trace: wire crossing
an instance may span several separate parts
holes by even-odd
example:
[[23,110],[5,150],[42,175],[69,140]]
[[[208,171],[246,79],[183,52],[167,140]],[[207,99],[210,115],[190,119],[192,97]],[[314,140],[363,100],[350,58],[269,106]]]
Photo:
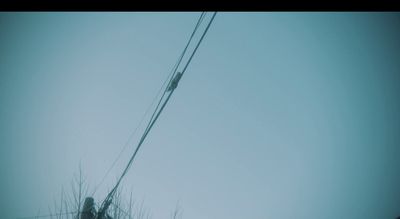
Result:
[[[214,12],[214,13],[196,46],[186,64],[180,74],[175,74],[183,57],[194,35],[204,18],[205,14],[204,11],[199,19],[191,36],[188,43],[179,59],[178,64],[172,76],[169,81],[168,85],[165,90],[149,122],[147,127],[142,136],[133,154],[124,170],[113,188],[108,194],[102,203],[98,216],[100,218],[104,216],[107,209],[112,202],[112,199],[115,193],[123,178],[131,166],[134,159],[148,134],[155,123],[168,102],[170,98],[175,90],[176,86],[180,79],[186,71],[191,61],[204,38],[217,13],[218,12]],[[158,109],[165,95],[169,90],[169,94],[162,104],[160,109]],[[176,84],[171,90],[169,89],[173,82],[176,82]],[[177,75],[179,78],[175,81]]]

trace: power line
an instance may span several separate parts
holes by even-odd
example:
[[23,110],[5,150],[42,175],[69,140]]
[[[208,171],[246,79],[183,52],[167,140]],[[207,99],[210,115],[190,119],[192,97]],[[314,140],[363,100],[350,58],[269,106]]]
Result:
[[[103,183],[107,176],[120,158],[123,153],[129,145],[129,143],[131,139],[135,134],[144,120],[150,109],[154,104],[156,100],[160,95],[161,91],[165,87],[164,92],[163,93],[155,109],[155,113],[158,108],[163,98],[164,97],[168,87],[174,77],[179,66],[189,45],[192,40],[194,35],[201,23],[204,18],[206,12],[202,12],[192,33],[187,44],[168,76],[164,81],[156,96],[154,98],[142,117],[138,125],[131,134],[128,139],[124,146],[110,167],[106,172],[106,173],[103,177],[100,182],[95,188],[92,194],[92,196],[95,194],[99,186]],[[153,113],[150,119],[150,122],[154,117],[154,113]],[[165,86],[168,80],[168,84],[166,87]],[[147,130],[149,126],[147,126],[145,130]]]
[[120,158],[123,153],[129,145],[129,143],[131,140],[131,139],[136,133],[140,126],[144,120],[145,116],[149,113],[151,108],[154,104],[156,100],[157,96],[159,96],[159,92],[155,98],[154,98],[152,102],[146,110],[139,123],[134,130],[130,135],[124,146],[118,155],[109,168],[106,173],[103,177],[100,182],[95,188],[91,196],[93,196],[104,181],[105,180],[107,176]]
[[[131,165],[147,135],[153,126],[163,110],[175,90],[175,88],[173,88],[164,102],[159,110],[154,111],[153,115],[157,114],[156,115],[153,120],[150,120],[148,125],[140,140],[136,149],[134,153],[128,163],[125,169],[114,187],[109,193],[104,200],[102,204],[102,206],[100,210],[100,215],[105,213],[104,212],[111,203],[112,197],[114,194],[122,179],[126,174]],[[202,41],[209,28],[215,17],[217,12],[214,12],[214,13],[206,28],[191,55],[184,68],[181,73],[181,77],[184,74],[193,57]],[[195,30],[198,28],[200,21],[201,18],[202,20],[202,16],[201,16],[198,23],[195,28]],[[172,81],[172,77],[169,84],[170,85]],[[159,103],[160,104],[162,99],[162,97]],[[166,92],[165,90],[164,95]]]
[[136,155],[137,152],[144,140],[145,136],[148,132],[150,128],[150,125],[153,120],[154,116],[157,111],[160,104],[164,96],[169,85],[173,79],[178,67],[181,62],[183,57],[186,52],[189,45],[193,38],[205,15],[204,11],[200,16],[196,25],[193,31],[185,48],[179,58],[173,70],[168,84],[164,91],[164,92],[158,103],[156,108],[152,115],[143,135],[133,155],[128,163],[127,167],[126,167],[121,176],[114,187],[109,193],[106,197],[102,204],[102,208],[101,209],[112,199],[112,197],[120,183],[123,177],[126,173],[133,160],[133,159]]
[[[166,88],[152,116],[144,133],[141,138],[135,151],[133,155],[129,161],[125,169],[114,187],[107,196],[102,205],[103,207],[110,199],[111,201],[112,197],[120,183],[123,177],[124,177],[132,163],[145,138],[156,120],[157,120],[159,113],[154,119],[154,115],[157,113],[159,105],[160,105],[166,92],[167,88]],[[187,49],[191,41],[201,22],[204,16],[204,12],[203,12],[200,17],[189,40],[189,41],[181,55],[179,59],[178,64],[174,70],[174,73],[171,78],[168,84],[169,85],[170,85],[174,75],[183,57],[183,56]],[[163,108],[163,107],[158,111],[161,112]]]
[[[176,89],[173,89],[170,93],[167,98],[164,102],[161,108],[158,112],[156,116],[153,120],[150,120],[148,127],[142,137],[141,142],[139,142],[139,144],[134,154],[131,159],[132,159],[132,161],[141,145],[142,139],[144,140],[147,135],[165,106],[167,103],[170,97],[174,91]],[[210,26],[213,21],[215,16],[217,12],[215,12],[212,17],[207,26],[200,39],[190,57],[181,73],[183,75],[185,72],[193,57],[202,41]],[[131,166],[129,165],[126,167],[128,168]],[[154,114],[158,111],[156,111],[152,114]],[[185,50],[187,48],[186,46]]]
[[[155,110],[152,115],[148,124],[141,138],[133,155],[129,161],[126,167],[116,184],[106,197],[101,206],[98,213],[100,214],[106,212],[101,212],[102,210],[106,210],[105,206],[112,204],[124,213],[130,217],[127,213],[113,203],[111,201],[114,194],[122,179],[125,175],[130,167],[136,155],[145,139],[148,134],[163,110],[176,88],[173,88],[169,94],[159,110],[158,109],[165,95],[168,91],[168,89],[175,77],[178,68],[193,38],[203,20],[205,16],[205,12],[202,12],[186,46],[180,56],[172,71],[164,82],[158,93],[146,111],[138,125],[133,132],[129,137],[128,140],[119,154],[100,182],[96,187],[92,195],[96,192],[98,188],[103,182],[106,177],[119,159],[123,152],[129,144],[131,137],[135,134],[148,112],[152,105],[153,106],[156,99],[159,95],[162,89],[165,85],[167,81],[169,81],[159,101]],[[181,73],[181,77],[184,74],[198,48],[209,28],[215,17],[217,13],[215,11],[200,39],[186,64]],[[71,211],[73,212],[68,212],[52,214],[34,216],[22,217],[16,218],[19,219],[46,218],[56,216],[68,215],[70,214],[83,213],[78,211]]]
[[217,13],[218,12],[214,12],[214,13],[204,32],[195,48],[187,63],[182,71],[182,74],[184,74],[193,57],[196,52],[198,48],[205,36],[215,17]]
[[[178,68],[189,46],[198,28],[203,20],[205,16],[205,12],[202,12],[194,29],[189,39],[189,40],[181,54],[177,62],[171,75],[170,74],[170,79],[168,84],[164,91],[162,96],[159,101],[157,106],[152,116],[149,121],[152,121],[156,112],[157,112],[158,108],[160,105],[164,97],[167,92],[168,88],[173,80],[176,74]],[[146,128],[146,130],[148,129],[150,122]]]

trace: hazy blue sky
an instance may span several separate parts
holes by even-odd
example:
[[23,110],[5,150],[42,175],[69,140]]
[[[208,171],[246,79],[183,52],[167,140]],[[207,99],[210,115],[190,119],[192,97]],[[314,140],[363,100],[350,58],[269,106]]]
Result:
[[[387,13],[219,13],[172,98],[142,148],[132,168],[122,183],[125,190],[133,189],[135,198],[151,209],[154,219],[169,217],[179,199],[184,219],[269,219],[335,219],[339,218],[362,219],[393,218],[400,215],[400,47],[399,14]],[[68,189],[74,173],[78,171],[79,161],[92,188],[97,185],[120,151],[158,91],[188,39],[199,13],[0,13],[0,132],[1,208],[5,218],[45,213],[59,196],[62,188]],[[139,137],[140,131],[94,196],[96,201],[102,199],[126,164]]]

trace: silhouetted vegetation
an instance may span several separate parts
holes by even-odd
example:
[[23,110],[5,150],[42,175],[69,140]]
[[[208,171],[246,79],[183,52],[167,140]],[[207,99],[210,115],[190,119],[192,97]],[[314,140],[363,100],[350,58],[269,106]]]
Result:
[[[87,184],[80,168],[78,175],[74,175],[73,179],[71,182],[71,192],[66,192],[62,188],[60,199],[54,201],[54,206],[49,208],[48,218],[57,219],[71,219],[92,218],[97,219],[98,206],[102,203],[96,203],[93,198],[90,197],[89,190],[89,185]],[[152,214],[144,205],[143,201],[139,203],[134,201],[132,192],[130,192],[128,201],[125,202],[121,190],[118,190],[114,197],[113,201],[107,211],[107,214],[105,218],[120,219],[148,219],[152,218]],[[182,218],[182,213],[178,207],[175,209],[170,218],[175,219]],[[87,206],[93,206],[93,209],[88,208]],[[85,203],[87,209],[85,209]]]

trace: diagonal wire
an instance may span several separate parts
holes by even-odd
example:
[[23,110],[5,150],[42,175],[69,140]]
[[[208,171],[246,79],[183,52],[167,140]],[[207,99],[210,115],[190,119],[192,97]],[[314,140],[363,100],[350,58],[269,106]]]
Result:
[[[185,47],[178,60],[174,67],[174,68],[169,77],[170,77],[170,79],[168,85],[166,86],[162,96],[161,97],[153,114],[149,121],[151,121],[153,120],[154,116],[158,109],[164,97],[167,92],[167,90],[173,79],[182,60],[193,38],[198,28],[203,20],[205,16],[205,12],[202,12],[194,29],[190,37],[188,42]],[[146,128],[146,131],[149,127],[149,126],[150,122]]]
[[[145,138],[153,126],[171,97],[175,89],[171,90],[171,91],[162,105],[158,113],[157,110],[161,103],[161,101],[167,92],[167,86],[159,102],[143,135],[136,149],[127,166],[122,174],[119,179],[117,183],[107,196],[102,205],[103,206],[106,201],[112,197],[116,190],[122,179],[125,175]],[[175,65],[173,69],[168,78],[170,78],[168,85],[171,83],[182,59],[194,35],[205,16],[205,12],[202,13],[191,36],[189,41],[181,55],[178,61]],[[202,41],[215,17],[217,13],[215,11],[200,39],[190,57],[181,73],[184,74],[193,57]],[[128,144],[130,139],[134,134],[137,130],[151,106],[154,104],[156,98],[154,98],[149,108],[147,109],[138,126],[130,136],[127,142],[117,158],[109,169],[101,182],[97,187],[102,183],[112,167],[113,167]],[[59,216],[78,213],[78,211],[73,211],[69,212],[62,212],[54,214],[40,215],[35,216],[19,217],[17,219],[45,218],[56,216]],[[157,97],[165,85],[167,80],[163,84],[156,97]],[[124,214],[129,215],[120,208],[111,202],[115,206],[119,208]],[[93,194],[96,192],[97,188],[96,188]]]
[[[131,164],[142,144],[147,135],[159,116],[169,100],[175,90],[176,89],[172,89],[167,98],[164,102],[154,119],[151,122],[142,137],[134,153],[125,170],[121,176],[119,182],[116,184],[118,185],[123,176],[124,176],[131,165]],[[206,28],[191,55],[183,70],[182,71],[182,76],[186,71],[186,70],[200,45],[205,36],[217,13],[218,12],[214,12],[214,13]]]
[[[106,197],[103,202],[102,205],[101,211],[103,211],[105,206],[110,204],[111,203],[112,197],[114,194],[122,179],[125,175],[130,167],[137,153],[145,139],[150,130],[156,121],[160,114],[164,108],[174,90],[172,90],[162,106],[155,117],[154,116],[157,111],[158,106],[161,104],[161,101],[167,91],[167,87],[160,101],[157,107],[152,116],[152,119],[150,120],[148,125],[138,144],[138,145],[133,155],[129,161],[125,169],[114,187]],[[203,12],[199,19],[199,20],[196,25],[194,32],[193,32],[189,41],[189,43],[192,39],[200,24],[204,17],[205,12]],[[180,60],[179,58],[179,64],[183,57],[184,56],[181,56]],[[171,77],[169,84],[170,84],[173,79],[173,77]],[[174,72],[174,75],[178,67],[179,66],[177,66]],[[196,47],[195,51],[196,51],[199,45],[199,43]],[[190,61],[193,56],[193,52],[190,58]],[[210,22],[209,24],[205,32],[207,32]],[[204,33],[200,41],[200,43],[204,36]],[[186,46],[184,52],[187,48],[189,44],[190,43]],[[185,67],[185,71],[186,69],[188,65],[186,65]],[[215,15],[216,14],[214,14],[213,19]]]
[[182,75],[184,74],[192,59],[200,45],[206,34],[214,19],[217,13],[218,12],[214,12],[214,13],[205,30],[194,50],[192,53],[192,54],[189,59],[184,68],[182,71]]
[[[187,44],[176,63],[175,64],[170,73],[159,90],[152,102],[146,110],[144,115],[142,117],[138,125],[133,132],[132,132],[124,146],[106,173],[103,177],[100,182],[95,188],[92,194],[92,196],[94,195],[99,187],[104,181],[110,172],[122,155],[123,153],[129,145],[129,143],[133,136],[134,136],[144,120],[144,119],[149,112],[158,97],[159,97],[162,90],[164,87],[164,91],[156,107],[154,112],[156,112],[160,105],[161,101],[165,95],[167,89],[175,75],[178,68],[190,43],[192,40],[194,35],[203,19],[204,19],[205,13],[206,12],[202,12],[193,31]],[[153,113],[150,119],[150,122],[154,117],[155,113]],[[168,84],[165,88],[165,86],[168,80]],[[149,126],[147,126],[145,130],[147,130]]]
[[[169,94],[167,98],[161,107],[154,119],[149,125],[147,130],[146,131],[143,135],[134,153],[125,170],[121,176],[119,182],[118,180],[117,187],[123,176],[124,176],[131,165],[132,162],[141,146],[143,142],[150,130],[153,126],[161,113],[168,102],[170,98],[175,90],[174,88]],[[217,13],[218,12],[214,12],[214,13],[206,28],[204,32],[191,55],[183,70],[182,71],[182,75],[184,74],[192,59],[207,32]]]

